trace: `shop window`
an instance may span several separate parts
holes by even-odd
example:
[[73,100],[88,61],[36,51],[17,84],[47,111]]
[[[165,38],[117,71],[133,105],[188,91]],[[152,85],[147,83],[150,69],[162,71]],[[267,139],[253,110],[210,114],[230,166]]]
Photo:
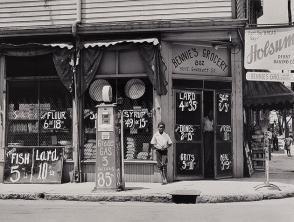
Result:
[[[120,132],[120,136],[123,136],[124,158],[126,160],[149,160],[153,159],[150,144],[153,128],[152,121],[153,93],[153,89],[151,84],[147,78],[141,78],[139,81],[144,83],[145,89],[143,94],[141,89],[136,90],[132,93],[143,95],[139,98],[135,99],[130,98],[131,96],[127,89],[130,84],[136,84],[137,78],[126,78],[118,79],[110,78],[106,80],[113,90],[113,98],[112,103],[117,103],[119,120],[122,125],[123,132]],[[85,140],[83,154],[83,159],[87,160],[96,158],[96,143],[95,132],[96,110],[95,106],[100,103],[93,100],[88,92],[85,96],[84,123],[84,127],[85,131],[84,136]]]
[[[12,77],[17,77],[38,76],[57,76],[57,75],[53,62],[51,53],[47,55],[37,56],[23,57],[19,57],[7,56],[6,58],[7,76]],[[43,68],[46,67],[46,69]]]
[[143,61],[142,61],[138,51],[136,50],[127,50],[129,51],[124,50],[119,52],[119,68],[118,72],[121,74],[127,74],[140,73],[144,73],[144,66]]
[[116,72],[116,52],[114,51],[108,51],[104,53],[98,71],[99,74],[103,73],[104,75],[107,74],[115,74]]
[[7,134],[7,146],[65,146],[64,154],[66,159],[72,159],[72,102],[70,93],[67,91],[59,80],[48,80],[44,81],[36,80],[28,80],[26,81],[9,81],[8,86],[8,115],[7,125],[8,129]]
[[[107,84],[112,87],[113,98],[111,103],[116,103],[118,108],[118,114],[119,118],[124,117],[119,120],[123,130],[120,130],[120,136],[123,136],[124,159],[129,160],[148,160],[153,159],[150,147],[150,142],[152,137],[153,127],[153,121],[151,112],[153,105],[153,88],[148,78],[140,55],[138,49],[133,47],[128,49],[126,45],[122,46],[109,48],[104,54],[94,81],[90,84],[89,90],[85,93],[84,100],[84,148],[82,152],[82,159],[87,160],[96,159],[96,127],[95,129],[97,111],[96,105],[102,102],[101,100],[91,97],[91,86],[94,82],[99,80],[100,92],[101,93],[103,85]],[[142,93],[143,88],[144,92]]]
[[145,73],[144,65],[138,50],[136,49],[111,49],[105,52],[104,53],[97,74],[100,75],[113,75],[134,74],[141,74]]

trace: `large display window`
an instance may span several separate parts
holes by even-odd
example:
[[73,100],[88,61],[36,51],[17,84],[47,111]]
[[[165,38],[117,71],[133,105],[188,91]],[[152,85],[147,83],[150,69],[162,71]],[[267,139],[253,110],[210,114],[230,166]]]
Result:
[[64,155],[65,159],[72,159],[72,98],[70,94],[65,88],[57,76],[50,56],[36,56],[32,57],[7,57],[7,122],[7,146],[65,146]]
[[153,160],[150,143],[152,137],[153,127],[152,109],[153,105],[153,89],[152,85],[147,77],[144,66],[138,51],[135,47],[129,48],[125,47],[111,48],[105,52],[95,78],[90,85],[89,89],[86,93],[84,99],[84,148],[82,152],[82,159],[87,160],[95,159],[96,155],[95,126],[96,122],[96,110],[95,106],[102,102],[102,97],[101,95],[103,86],[107,85],[111,86],[113,95],[111,103],[116,103],[118,110],[118,117],[120,120],[120,135],[123,139],[122,144],[124,151],[124,159],[129,161],[136,160]]

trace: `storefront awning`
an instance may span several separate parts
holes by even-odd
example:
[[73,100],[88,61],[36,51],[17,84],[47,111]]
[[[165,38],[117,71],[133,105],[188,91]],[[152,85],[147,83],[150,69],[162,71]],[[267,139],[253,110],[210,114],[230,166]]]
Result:
[[147,38],[143,39],[130,39],[126,40],[112,41],[100,41],[94,42],[84,43],[84,47],[86,48],[93,47],[107,47],[123,43],[152,43],[153,45],[157,45],[159,44],[159,40],[156,38]]
[[5,43],[1,43],[0,45],[0,49],[11,49],[28,48],[45,47],[58,47],[64,49],[64,48],[68,49],[72,49],[73,47],[73,45],[68,43],[50,43],[46,44],[42,43],[35,43],[17,44]]
[[294,92],[286,87],[285,85],[279,82],[273,82],[251,81],[245,81],[244,94],[244,106],[247,107],[257,108],[261,108],[280,109],[288,107],[292,107],[294,100]]

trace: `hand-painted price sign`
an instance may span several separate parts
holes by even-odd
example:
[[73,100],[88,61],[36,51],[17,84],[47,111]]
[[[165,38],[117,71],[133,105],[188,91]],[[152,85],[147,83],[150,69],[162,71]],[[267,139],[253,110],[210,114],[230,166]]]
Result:
[[96,185],[95,189],[104,188],[111,189],[115,188],[119,188],[121,185],[120,161],[120,151],[119,142],[115,136],[113,132],[109,132],[109,139],[102,139],[102,132],[98,131],[97,138],[96,142],[97,142],[96,166]]
[[230,109],[230,94],[228,93],[219,93],[218,96],[218,111],[221,112],[225,112],[227,113]]
[[202,174],[202,159],[201,157],[202,153],[201,148],[201,144],[199,143],[176,143],[176,157],[175,161],[176,167],[176,171],[177,175],[182,177],[200,175]]
[[181,164],[182,164],[181,168],[182,170],[186,170],[190,171],[194,170],[197,160],[197,157],[195,157],[195,154],[191,153],[193,154],[187,153],[181,153],[180,156]]
[[175,137],[176,141],[183,141],[187,142],[192,141],[196,141],[201,140],[201,133],[200,124],[199,126],[195,125],[188,125],[176,124],[175,131]]
[[217,128],[217,139],[220,141],[230,141],[232,136],[231,134],[232,132],[231,126],[229,125],[218,125]]
[[68,126],[69,121],[70,121],[68,113],[65,111],[56,111],[52,110],[46,112],[41,115],[41,128],[45,130],[55,129],[54,130],[68,129],[67,124]]
[[150,122],[150,114],[147,109],[142,109],[138,110],[123,110],[123,120],[124,126],[125,128],[144,129],[148,127]]
[[4,183],[61,183],[62,172],[63,162],[63,147],[9,147],[4,150],[6,151],[5,156]]
[[220,154],[219,158],[220,166],[220,170],[223,171],[231,170],[232,166],[232,162],[229,154],[227,153],[223,153],[221,154]]
[[177,108],[181,111],[187,111],[191,112],[196,111],[198,107],[198,103],[196,95],[196,93],[191,91],[187,92],[184,91],[179,93],[179,103]]

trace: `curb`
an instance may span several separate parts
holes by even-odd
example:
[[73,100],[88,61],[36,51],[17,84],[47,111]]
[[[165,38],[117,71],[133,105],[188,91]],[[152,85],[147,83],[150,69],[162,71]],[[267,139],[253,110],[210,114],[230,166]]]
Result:
[[15,199],[32,200],[37,200],[42,199],[43,193],[9,193],[1,194],[0,192],[0,199]]
[[[143,195],[136,194],[132,195],[110,194],[71,194],[49,193],[0,193],[0,199],[12,199],[35,200],[55,200],[78,201],[105,202],[143,202],[166,203],[173,203],[172,195],[166,194],[141,194]],[[249,194],[209,195],[201,195],[197,197],[196,202],[197,204],[206,203],[217,203],[240,202],[259,201],[263,200],[276,199],[280,199],[294,197],[294,191],[282,191],[278,192],[262,192],[254,194]]]
[[61,194],[51,194],[53,193],[48,194],[45,193],[44,199],[49,200],[58,200],[79,201],[88,201],[97,202],[101,201],[118,202],[125,202],[129,201],[142,202],[147,202],[166,203],[172,203],[172,196],[170,195],[118,195],[97,194],[90,195],[92,194],[79,194],[75,195]]

